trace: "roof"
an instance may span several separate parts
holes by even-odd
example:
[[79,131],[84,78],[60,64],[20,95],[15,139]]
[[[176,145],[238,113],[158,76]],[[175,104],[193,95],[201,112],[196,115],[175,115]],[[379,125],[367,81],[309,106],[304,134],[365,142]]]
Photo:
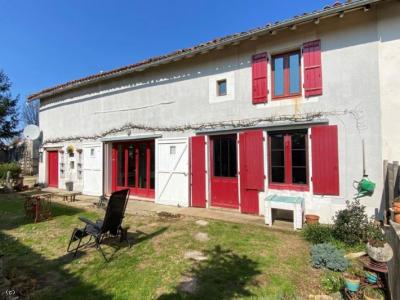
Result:
[[321,19],[358,9],[367,8],[371,5],[384,0],[348,0],[344,4],[339,1],[335,2],[332,6],[326,6],[322,9],[296,16],[289,19],[267,24],[264,26],[256,28],[243,32],[237,33],[196,45],[189,48],[185,48],[163,55],[154,57],[132,64],[104,72],[99,73],[71,81],[49,88],[43,90],[28,96],[28,101],[54,96],[58,94],[84,86],[97,82],[117,77],[136,72],[140,72],[147,68],[177,61],[183,58],[189,58],[195,55],[208,53],[210,51],[220,49],[226,46],[239,44],[242,41],[266,34],[275,34],[276,31],[288,28],[295,28],[295,26],[311,22],[317,22]]

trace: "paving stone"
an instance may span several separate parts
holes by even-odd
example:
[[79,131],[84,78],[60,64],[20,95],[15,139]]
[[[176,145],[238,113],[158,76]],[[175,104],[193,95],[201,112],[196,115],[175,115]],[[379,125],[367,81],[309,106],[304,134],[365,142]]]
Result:
[[195,237],[195,239],[202,242],[206,242],[209,241],[209,237],[207,233],[199,232],[197,233],[196,233],[194,237]]
[[200,226],[207,226],[208,225],[208,221],[202,220],[197,220],[195,223]]
[[194,277],[189,277],[185,276],[179,284],[178,286],[178,290],[191,294],[195,294],[198,288],[198,279]]
[[185,258],[187,259],[191,259],[197,261],[202,261],[207,260],[207,257],[203,255],[203,253],[199,251],[194,250],[192,251],[187,251],[184,255]]

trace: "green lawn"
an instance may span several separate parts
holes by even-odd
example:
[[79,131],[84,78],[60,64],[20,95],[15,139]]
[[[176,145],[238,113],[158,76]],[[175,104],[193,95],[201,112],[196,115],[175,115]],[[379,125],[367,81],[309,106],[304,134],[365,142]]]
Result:
[[[206,226],[200,226],[195,223],[196,219],[187,217],[173,218],[143,215],[127,216],[124,223],[130,226],[129,235],[134,245],[129,249],[125,244],[109,243],[104,247],[111,259],[109,263],[105,263],[100,254],[92,247],[83,252],[75,259],[65,252],[73,228],[82,226],[77,216],[92,218],[102,217],[102,211],[84,211],[63,205],[53,205],[53,220],[34,224],[24,216],[22,196],[15,194],[0,194],[0,254],[3,254],[5,273],[15,290],[31,299],[232,299],[239,298],[258,299],[291,299],[297,296],[308,297],[309,293],[318,293],[321,273],[311,268],[309,261],[309,246],[298,234],[272,230],[257,226],[212,221]],[[195,278],[196,286],[194,293],[190,294],[183,292],[181,282],[186,278]],[[185,258],[185,253],[192,250],[201,251],[208,258],[204,261],[198,262]],[[197,241],[194,236],[198,232],[208,233],[209,241]]]

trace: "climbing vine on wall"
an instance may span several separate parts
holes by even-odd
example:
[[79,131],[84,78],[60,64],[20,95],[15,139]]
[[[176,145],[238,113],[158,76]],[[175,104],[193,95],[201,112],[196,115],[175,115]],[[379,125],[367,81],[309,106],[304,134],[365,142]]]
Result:
[[110,129],[95,135],[69,136],[45,140],[43,144],[53,143],[57,143],[69,141],[88,140],[93,140],[130,130],[140,130],[150,132],[174,132],[197,131],[217,129],[230,129],[252,127],[266,125],[265,123],[273,123],[285,121],[296,122],[308,122],[325,117],[330,116],[351,114],[355,119],[358,113],[359,112],[352,110],[345,110],[343,111],[319,112],[304,113],[302,114],[282,115],[257,118],[236,120],[229,120],[196,124],[188,124],[176,126],[155,126],[130,122],[120,127]]

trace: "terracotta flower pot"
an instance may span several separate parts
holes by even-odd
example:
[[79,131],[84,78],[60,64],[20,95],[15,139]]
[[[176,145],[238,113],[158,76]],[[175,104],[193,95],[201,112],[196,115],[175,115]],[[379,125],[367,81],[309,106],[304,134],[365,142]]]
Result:
[[395,206],[392,206],[393,211],[396,213],[400,213],[400,205],[399,207]]
[[394,213],[393,217],[393,221],[397,223],[400,223],[400,213]]
[[321,218],[317,215],[307,214],[306,216],[305,214],[306,222],[309,225],[314,224],[318,224],[319,222],[319,218]]

